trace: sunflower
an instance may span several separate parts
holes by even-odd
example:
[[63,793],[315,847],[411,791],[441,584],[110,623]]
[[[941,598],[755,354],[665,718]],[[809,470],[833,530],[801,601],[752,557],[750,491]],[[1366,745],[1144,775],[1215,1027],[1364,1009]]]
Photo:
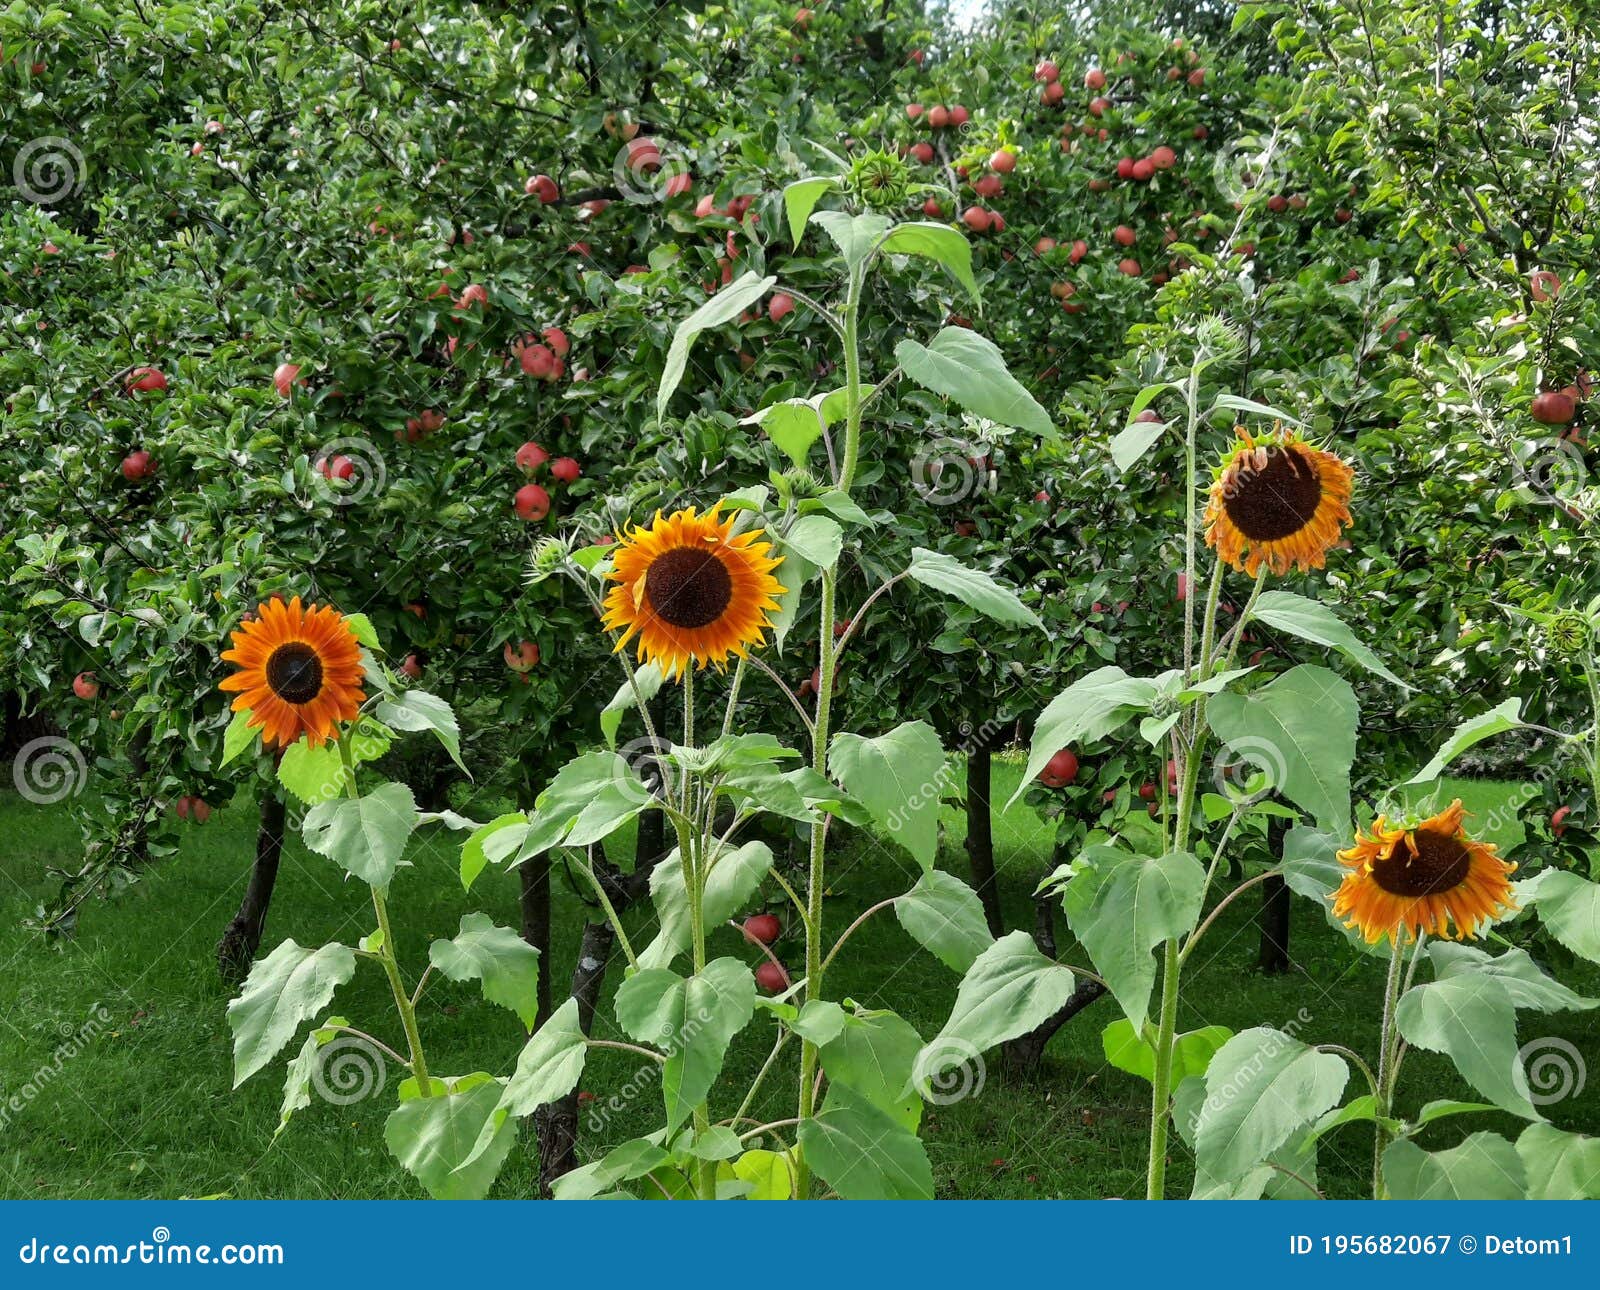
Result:
[[732,533],[735,517],[719,518],[717,506],[702,516],[692,507],[665,517],[658,511],[649,528],[637,526],[618,543],[608,578],[618,583],[607,592],[602,622],[606,628],[623,630],[615,649],[620,650],[637,634],[639,659],[658,661],[669,680],[683,672],[689,663],[724,665],[729,655],[744,656],[751,645],[760,645],[783,588],[770,573],[782,560],[770,556],[770,543],[758,540],[758,529],[736,536]]
[[358,640],[342,614],[330,606],[303,608],[298,596],[286,605],[277,598],[260,605],[256,617],[231,634],[234,647],[221,655],[239,669],[220,683],[221,690],[242,692],[231,702],[233,711],[250,711],[249,727],[262,727],[265,744],[287,748],[304,734],[315,747],[327,742],[336,723],[356,719],[365,696],[361,688],[363,669]]
[[1386,935],[1393,939],[1402,926],[1414,937],[1425,930],[1442,937],[1451,936],[1450,923],[1455,925],[1454,940],[1475,936],[1479,922],[1489,923],[1516,908],[1508,878],[1517,865],[1499,859],[1495,845],[1470,839],[1462,826],[1464,808],[1458,798],[1446,809],[1412,827],[1392,826],[1380,815],[1369,833],[1357,832],[1355,845],[1337,856],[1350,870],[1332,897],[1334,914],[1361,931],[1368,943],[1374,943]]
[[1308,445],[1296,435],[1279,432],[1259,443],[1240,428],[1240,437],[1213,484],[1205,515],[1207,544],[1215,547],[1221,560],[1254,577],[1264,562],[1274,574],[1285,574],[1292,565],[1303,570],[1323,567],[1327,551],[1338,542],[1342,526],[1349,523],[1353,470],[1337,456]]

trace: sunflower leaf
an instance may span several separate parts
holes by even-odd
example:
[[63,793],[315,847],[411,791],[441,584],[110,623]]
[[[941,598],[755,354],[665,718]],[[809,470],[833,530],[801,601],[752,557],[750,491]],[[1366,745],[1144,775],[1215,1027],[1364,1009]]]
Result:
[[1423,783],[1438,777],[1449,763],[1469,748],[1493,736],[1520,728],[1523,724],[1520,717],[1520,700],[1514,697],[1504,701],[1495,708],[1471,718],[1459,724],[1427,764],[1406,782],[1412,784]]

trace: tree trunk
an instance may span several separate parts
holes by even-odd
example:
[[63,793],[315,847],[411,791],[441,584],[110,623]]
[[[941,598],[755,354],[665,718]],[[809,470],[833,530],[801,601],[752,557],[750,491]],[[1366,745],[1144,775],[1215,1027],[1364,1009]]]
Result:
[[542,852],[532,857],[519,867],[520,881],[521,934],[524,940],[538,951],[539,959],[536,988],[536,1028],[544,1023],[553,1010],[550,980],[553,969],[552,944],[551,870],[549,852]]
[[986,742],[977,741],[968,749],[966,781],[966,812],[967,830],[966,845],[971,867],[974,887],[982,904],[990,933],[997,938],[1004,934],[1005,927],[1000,906],[993,847],[991,798],[992,764],[991,750]]
[[1258,970],[1270,974],[1286,973],[1291,967],[1288,951],[1291,893],[1282,877],[1274,875],[1263,881],[1258,924],[1260,931],[1258,961]]
[[[535,1116],[540,1152],[539,1184],[541,1195],[548,1197],[552,1182],[577,1166],[578,1118],[578,1089],[540,1110]],[[578,1021],[585,1034],[590,1034],[615,937],[609,921],[587,922],[583,930],[577,962],[572,976],[571,995],[578,1003]]]
[[265,923],[279,869],[286,815],[285,802],[274,789],[263,787],[261,791],[255,858],[246,890],[238,912],[226,927],[216,948],[218,973],[226,985],[236,986],[247,977],[263,937]]
[[[1259,931],[1258,970],[1270,974],[1280,974],[1288,971],[1291,965],[1288,952],[1291,895],[1283,879],[1275,875],[1263,881],[1260,910],[1257,919]],[[1268,825],[1268,844],[1273,856],[1281,859],[1290,821],[1274,817]]]

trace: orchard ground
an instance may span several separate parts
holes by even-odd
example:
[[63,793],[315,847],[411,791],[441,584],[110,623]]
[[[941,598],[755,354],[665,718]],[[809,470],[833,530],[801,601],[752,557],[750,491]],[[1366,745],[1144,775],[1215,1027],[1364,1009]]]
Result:
[[[329,1198],[416,1197],[422,1192],[389,1158],[382,1127],[394,1093],[336,1106],[316,1098],[274,1143],[282,1089],[281,1072],[265,1071],[231,1093],[231,1041],[212,946],[237,905],[250,866],[257,812],[244,798],[186,832],[183,849],[113,901],[85,908],[75,940],[48,944],[22,925],[51,886],[50,867],[72,865],[80,846],[69,814],[6,794],[0,800],[0,1056],[0,1194],[7,1198],[204,1196]],[[1118,1014],[1102,999],[1058,1032],[1037,1075],[1021,1080],[989,1053],[981,1092],[925,1110],[923,1133],[940,1196],[1024,1198],[1142,1195],[1149,1086],[1105,1063],[1099,1033]],[[1369,1053],[1377,1042],[1383,962],[1352,956],[1311,903],[1296,897],[1292,907],[1291,972],[1273,977],[1256,972],[1255,900],[1238,901],[1192,966],[1179,1026],[1272,1024],[1312,1043],[1334,1038]],[[868,921],[829,979],[840,997],[895,1008],[929,1038],[939,1030],[955,997],[956,977],[916,946],[886,910]],[[483,907],[502,925],[518,923],[515,877],[490,871],[465,898],[457,876],[458,838],[436,830],[414,845],[398,881],[410,913],[401,954],[415,969],[433,937],[453,935],[463,911]],[[368,896],[289,840],[265,943],[350,941],[368,929]],[[515,1021],[468,986],[431,980],[422,1002],[441,1068],[507,1070],[522,1042]],[[581,1086],[598,1094],[583,1106],[583,1157],[652,1130],[659,1118],[659,1085],[627,1053],[593,1050]],[[1032,925],[1031,889],[1049,860],[1051,828],[1024,804],[994,820],[1003,902],[1011,926]],[[845,844],[833,868],[834,934],[851,911],[904,891],[912,865],[873,845]],[[1352,1126],[1322,1139],[1317,1176],[1330,1197],[1357,1197],[1370,1185],[1370,1128]],[[1444,1058],[1421,1051],[1408,1058],[1406,1089],[1418,1104],[1440,1098],[1476,1099]],[[752,1025],[733,1042],[719,1087],[743,1089],[771,1049],[772,1023]],[[558,879],[554,982],[562,996],[575,956],[584,906]],[[1600,1054],[1600,1011],[1540,1016],[1538,1037]],[[386,996],[380,972],[363,970],[340,994],[339,1011],[356,1018],[381,1015]],[[1556,1126],[1575,1128],[1600,1118],[1600,1073],[1577,1093],[1544,1108]],[[492,1193],[499,1198],[530,1195],[535,1170],[531,1126]],[[967,877],[960,813],[948,811],[940,863]],[[792,1081],[772,1080],[756,1115],[770,1121],[791,1115]],[[1581,993],[1600,994],[1600,967],[1563,964],[1562,980]],[[1172,1194],[1187,1194],[1192,1168],[1185,1147],[1174,1138]],[[995,765],[995,802],[1010,796],[1020,768],[1006,760]],[[758,959],[730,928],[713,941],[712,952]],[[1447,1126],[1423,1131],[1425,1148],[1448,1146],[1458,1135]],[[624,917],[631,936],[643,937],[648,908]],[[1494,1115],[1482,1127],[1516,1135],[1518,1122]],[[1063,961],[1087,964],[1079,947],[1064,939]],[[612,1015],[608,998],[596,1018],[603,1035]],[[788,934],[776,947],[781,956],[799,953]],[[623,977],[614,964],[608,994]]]

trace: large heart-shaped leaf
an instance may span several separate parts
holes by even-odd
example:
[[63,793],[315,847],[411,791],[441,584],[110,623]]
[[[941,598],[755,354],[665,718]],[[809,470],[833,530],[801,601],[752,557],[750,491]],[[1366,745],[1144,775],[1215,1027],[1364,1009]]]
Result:
[[[731,918],[750,902],[771,868],[774,856],[768,844],[755,839],[736,848],[723,848],[705,880],[702,909],[707,928],[715,927]],[[669,967],[678,954],[688,951],[691,941],[691,918],[679,853],[675,850],[652,870],[650,881],[651,894],[659,924],[657,935],[637,956],[643,968]]]
[[479,1145],[480,1135],[495,1122],[502,1090],[501,1081],[481,1072],[451,1081],[435,1081],[445,1089],[429,1097],[414,1096],[402,1102],[385,1122],[385,1142],[396,1160],[419,1181],[434,1199],[482,1199],[488,1192],[515,1140],[514,1122],[501,1117],[483,1147]]
[[486,913],[474,912],[463,915],[457,936],[453,940],[436,939],[429,948],[429,962],[448,979],[459,982],[479,979],[484,998],[516,1013],[526,1028],[532,1029],[537,1013],[538,950],[511,929],[495,925]]
[[292,1039],[301,1024],[326,1008],[338,986],[352,979],[357,961],[353,949],[338,943],[315,948],[302,947],[289,938],[253,965],[239,996],[228,1005],[227,1016],[234,1038],[234,1088],[267,1063]]
[[1296,636],[1304,640],[1336,649],[1357,664],[1405,689],[1409,689],[1356,634],[1323,603],[1286,591],[1272,590],[1260,594],[1250,615],[1269,626]]
[[1417,784],[1437,778],[1450,763],[1463,752],[1480,742],[1496,735],[1520,728],[1523,724],[1520,717],[1520,699],[1510,698],[1491,710],[1461,722],[1439,748],[1432,759],[1407,782]]
[[1499,1134],[1479,1131],[1452,1149],[1429,1153],[1405,1138],[1393,1143],[1385,1150],[1382,1163],[1385,1186],[1390,1198],[1401,1200],[1522,1200],[1526,1193],[1526,1171],[1516,1148]]
[[975,300],[981,302],[980,292],[972,271],[972,247],[965,234],[948,224],[918,221],[896,225],[883,240],[880,248],[887,253],[914,255],[934,260],[946,267]]
[[1527,1198],[1533,1200],[1563,1200],[1600,1199],[1600,1139],[1562,1131],[1547,1124],[1534,1124],[1527,1127],[1516,1141],[1516,1152],[1524,1165],[1528,1189]]
[[965,327],[948,327],[941,330],[927,346],[907,337],[894,348],[896,362],[911,379],[930,391],[948,397],[972,413],[998,423],[1049,438],[1056,434],[1048,413],[1010,373],[998,348],[988,339]]
[[924,721],[905,723],[874,739],[846,732],[835,736],[828,753],[829,770],[870,813],[879,830],[905,847],[927,873],[931,869],[937,852],[938,826],[942,795],[946,785],[946,756],[937,732]]
[[765,295],[776,282],[775,276],[759,277],[754,272],[747,272],[737,280],[723,288],[681,322],[675,332],[663,368],[657,392],[656,409],[658,420],[665,420],[668,403],[682,379],[693,344],[701,332],[732,322]]
[[959,974],[967,972],[978,956],[994,943],[981,903],[976,893],[959,878],[939,870],[929,870],[910,891],[895,901],[896,916],[907,932],[925,948]]
[[932,1172],[921,1140],[887,1113],[844,1084],[831,1089],[827,1106],[817,1115],[802,1122],[797,1133],[801,1149],[815,1173],[845,1199],[875,1199],[926,1200],[934,1198]]
[[913,580],[954,597],[996,621],[1017,625],[1043,627],[1037,615],[1026,607],[1014,591],[998,582],[986,573],[967,566],[947,555],[918,547],[914,549],[907,573]]
[[1531,1120],[1544,1119],[1532,1103],[1516,1040],[1515,1008],[1507,984],[1490,973],[1476,972],[1414,986],[1401,997],[1394,1016],[1401,1035],[1413,1046],[1448,1055],[1464,1079],[1482,1095],[1505,1110]]
[[1600,962],[1600,886],[1567,871],[1547,868],[1531,878],[1514,885],[1515,895],[1524,907],[1536,903],[1541,922],[1555,939],[1572,952],[1595,962]]
[[420,819],[410,788],[389,781],[357,798],[341,797],[318,803],[307,812],[301,828],[306,847],[335,861],[354,876],[376,888],[386,890],[411,835]]
[[1131,676],[1115,665],[1101,668],[1077,680],[1049,703],[1035,724],[1027,767],[1008,807],[1016,802],[1056,752],[1075,743],[1088,743],[1103,738],[1149,707],[1161,689],[1155,680]]

